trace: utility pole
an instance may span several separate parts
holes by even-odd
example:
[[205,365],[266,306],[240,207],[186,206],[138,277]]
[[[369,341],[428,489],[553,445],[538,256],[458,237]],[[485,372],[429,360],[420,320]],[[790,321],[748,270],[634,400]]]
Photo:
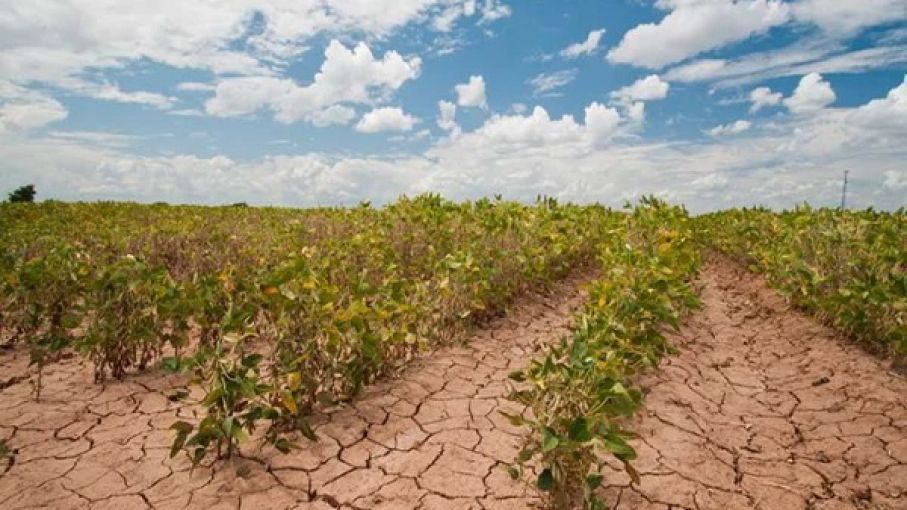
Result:
[[841,204],[841,208],[843,211],[846,207],[846,195],[847,191],[848,179],[849,170],[844,170],[844,176],[842,193]]

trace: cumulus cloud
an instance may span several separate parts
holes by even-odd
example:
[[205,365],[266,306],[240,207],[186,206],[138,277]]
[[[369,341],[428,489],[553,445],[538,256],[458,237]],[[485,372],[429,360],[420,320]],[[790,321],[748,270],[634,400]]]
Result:
[[632,103],[626,107],[626,114],[630,121],[636,124],[642,124],[645,120],[645,102],[641,101],[637,101]]
[[381,59],[376,59],[367,45],[361,42],[353,48],[348,48],[336,40],[332,40],[325,50],[323,64],[311,83],[302,87],[292,80],[268,76],[249,76],[223,79],[217,85],[215,95],[205,103],[205,111],[212,115],[226,117],[248,115],[266,107],[274,112],[274,119],[280,122],[291,123],[304,119],[311,120],[314,113],[341,102],[365,104],[384,98],[420,73],[421,61],[418,57],[407,59],[394,51],[387,51]]
[[439,111],[439,115],[437,119],[437,125],[443,130],[451,133],[452,134],[458,134],[460,130],[455,118],[457,107],[455,103],[442,100],[438,102]]
[[802,77],[791,97],[784,99],[784,103],[791,112],[797,114],[802,114],[815,112],[824,108],[835,101],[836,95],[829,83],[823,79],[821,75],[817,73],[811,73]]
[[384,107],[377,108],[363,115],[355,127],[356,131],[363,133],[374,133],[390,131],[404,132],[412,130],[413,126],[419,122],[417,118],[405,113],[400,107]]
[[905,75],[904,80],[901,84],[890,90],[885,98],[875,99],[860,107],[853,110],[849,116],[849,122],[864,127],[867,131],[888,133],[896,139],[899,132],[902,137],[907,131],[907,75]]
[[338,0],[233,0],[226,2],[216,0],[135,2],[111,8],[107,0],[71,0],[66,2],[3,2],[0,9],[0,76],[13,76],[23,81],[61,82],[80,75],[87,69],[120,68],[126,64],[144,59],[173,67],[209,70],[217,74],[234,73],[257,75],[271,72],[273,62],[285,62],[305,52],[310,41],[320,34],[352,33],[367,39],[381,38],[408,24],[438,26],[437,17],[447,17],[446,29],[467,15],[486,22],[506,16],[510,9],[498,1],[487,0],[477,8],[475,0],[380,0],[360,1]]
[[902,0],[800,0],[792,5],[793,15],[800,22],[815,24],[829,34],[841,36],[851,35],[866,27],[877,25],[883,23],[892,23],[907,19],[907,4]]
[[775,26],[786,23],[790,18],[790,6],[778,0],[668,0],[661,0],[657,5],[671,11],[657,23],[641,24],[627,32],[617,46],[607,53],[608,61],[656,69],[685,60],[702,52],[718,48],[730,43],[746,39],[755,34],[762,33]]
[[670,88],[670,84],[662,79],[656,74],[652,74],[643,78],[639,79],[630,85],[614,91],[610,94],[612,99],[627,102],[660,100],[666,97]]
[[560,55],[565,58],[572,59],[587,55],[591,55],[597,52],[602,37],[606,30],[604,29],[600,29],[590,31],[585,41],[578,43],[574,43],[561,50]]
[[741,133],[750,129],[752,125],[751,122],[744,120],[738,120],[734,122],[724,125],[717,126],[708,130],[708,134],[715,137],[729,135],[733,135]]
[[455,85],[455,91],[457,95],[457,102],[458,106],[487,108],[487,103],[485,82],[483,76],[479,75],[472,75],[467,83],[459,84]]
[[578,69],[568,69],[549,73],[541,73],[530,79],[526,82],[533,88],[533,95],[538,96],[543,95],[547,95],[560,88],[574,81],[578,75]]
[[612,103],[620,107],[630,122],[638,128],[645,122],[645,102],[664,99],[667,95],[671,85],[654,74],[637,80],[632,84],[611,92],[610,96]]
[[[617,113],[601,105],[589,105],[582,125],[569,116],[553,119],[539,107],[527,116],[492,116],[483,127],[455,138],[444,137],[421,154],[363,158],[313,154],[266,157],[250,161],[237,161],[221,156],[206,158],[191,156],[142,157],[61,138],[24,137],[0,132],[0,190],[21,185],[17,176],[28,175],[46,197],[65,199],[119,199],[205,203],[245,202],[299,206],[354,204],[364,199],[383,204],[400,195],[434,191],[456,200],[502,193],[507,198],[532,201],[540,192],[564,200],[614,205],[651,193],[686,204],[695,212],[740,205],[790,206],[807,201],[819,205],[835,205],[840,200],[839,169],[852,168],[854,177],[849,198],[854,207],[896,208],[905,205],[903,190],[907,181],[902,169],[907,153],[903,140],[907,84],[899,83],[881,97],[854,108],[826,108],[807,116],[787,116],[746,137],[721,137],[679,142],[645,142],[620,136],[622,120],[614,128]],[[605,143],[590,143],[598,137]]]
[[308,117],[309,121],[316,127],[324,127],[332,125],[347,125],[356,115],[355,109],[340,105],[333,105],[329,107],[312,113]]
[[763,108],[779,105],[782,99],[782,93],[774,92],[768,87],[762,87],[757,87],[750,92],[749,99],[752,104],[749,111],[753,113],[757,112]]
[[546,110],[537,105],[529,115],[495,115],[486,121],[482,127],[463,137],[468,139],[467,143],[478,143],[488,146],[494,146],[501,150],[518,150],[530,146],[537,147],[573,144],[598,145],[608,141],[616,132],[620,121],[620,114],[614,109],[594,102],[585,108],[584,124],[578,124],[571,115],[565,115],[558,119],[552,119]]

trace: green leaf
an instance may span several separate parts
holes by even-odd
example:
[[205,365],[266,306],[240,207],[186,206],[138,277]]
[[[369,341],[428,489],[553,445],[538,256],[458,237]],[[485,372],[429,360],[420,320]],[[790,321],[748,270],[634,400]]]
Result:
[[623,438],[614,433],[612,433],[605,436],[603,440],[604,447],[619,459],[624,461],[636,459],[636,452]]
[[542,451],[546,452],[550,451],[554,449],[558,446],[559,442],[559,438],[554,430],[549,427],[544,427],[543,432],[541,445]]
[[207,451],[206,447],[200,447],[195,449],[194,454],[192,457],[192,462],[193,466],[197,466],[205,457]]
[[284,454],[288,454],[291,450],[293,446],[292,443],[285,438],[278,438],[273,444],[277,450]]
[[189,433],[193,430],[193,425],[183,421],[179,421],[171,425],[170,429],[176,431],[176,435],[170,449],[170,458],[175,457],[183,448]]
[[318,441],[317,435],[306,420],[301,416],[297,420],[297,429],[308,439],[312,441]]
[[601,484],[603,480],[603,476],[600,474],[594,473],[588,475],[585,480],[586,487],[590,491],[597,489]]
[[263,360],[263,355],[257,353],[253,353],[245,356],[242,360],[242,365],[247,368],[253,368],[257,366]]
[[224,394],[223,388],[217,388],[212,391],[206,395],[205,399],[202,401],[202,405],[206,407],[210,406],[219,400]]
[[550,468],[545,468],[538,476],[536,485],[538,489],[544,492],[549,492],[554,486],[554,478],[552,472]]
[[586,442],[592,440],[592,435],[589,429],[587,419],[584,417],[578,417],[571,422],[568,431],[568,436],[571,441],[582,442]]

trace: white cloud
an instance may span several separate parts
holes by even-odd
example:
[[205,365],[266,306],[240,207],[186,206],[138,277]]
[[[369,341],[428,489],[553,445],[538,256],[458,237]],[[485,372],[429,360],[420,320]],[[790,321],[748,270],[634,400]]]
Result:
[[169,110],[167,113],[170,115],[184,116],[191,117],[201,117],[205,115],[205,113],[197,109],[190,108],[186,109]]
[[792,4],[793,14],[798,21],[817,25],[826,32],[833,35],[844,36],[851,35],[858,32],[864,28],[884,23],[888,24],[907,19],[907,4],[902,0],[800,0]]
[[578,75],[578,69],[569,69],[548,73],[542,73],[530,79],[526,82],[533,88],[533,95],[537,96],[549,93],[570,83],[575,80]]
[[499,151],[521,150],[530,147],[538,148],[565,145],[579,145],[594,146],[607,142],[617,131],[621,117],[615,109],[594,102],[585,108],[584,124],[578,124],[571,115],[564,115],[561,119],[553,120],[542,106],[536,106],[530,115],[494,115],[481,127],[474,132],[462,136],[467,139],[464,143],[495,147]]
[[216,86],[212,84],[208,83],[196,82],[182,82],[177,85],[177,90],[188,92],[210,92],[215,90]]
[[702,59],[693,61],[687,64],[671,68],[665,75],[667,79],[673,81],[692,82],[709,80],[714,78],[723,74],[728,64],[727,60],[717,59]]
[[455,24],[461,17],[474,15],[476,11],[476,0],[470,0],[468,1],[455,3],[444,8],[439,15],[436,16],[432,23],[435,29],[444,32],[448,32],[452,30]]
[[608,134],[617,113],[591,104],[583,126],[568,116],[555,121],[539,108],[528,117],[493,116],[477,131],[441,139],[420,155],[364,158],[312,154],[267,157],[245,163],[224,157],[203,158],[192,156],[143,157],[57,138],[24,137],[10,133],[0,134],[0,189],[14,189],[25,174],[44,197],[65,199],[118,199],[206,203],[244,202],[298,206],[353,204],[366,199],[378,204],[393,200],[399,195],[434,191],[456,200],[502,193],[506,198],[532,201],[539,192],[565,200],[615,205],[649,193],[686,204],[694,212],[741,205],[792,206],[803,201],[834,206],[840,199],[840,169],[851,168],[853,178],[848,200],[856,207],[896,208],[905,205],[903,163],[907,158],[904,142],[907,85],[900,83],[886,95],[856,108],[826,108],[808,116],[787,116],[745,137],[722,137],[683,142],[641,142],[635,137],[622,138],[620,123],[607,143],[592,143],[599,126]]
[[812,113],[820,110],[824,108],[835,101],[836,96],[831,86],[827,81],[823,80],[822,76],[816,73],[810,73],[802,78],[791,97],[784,99],[784,103],[791,112],[797,114]]
[[512,12],[509,6],[502,3],[498,0],[485,0],[480,6],[477,0],[448,0],[444,1],[437,1],[433,3],[448,4],[436,14],[432,21],[432,26],[437,30],[444,32],[448,32],[452,30],[456,22],[464,17],[470,17],[479,13],[481,14],[479,22],[483,24],[492,22],[496,20],[510,16]]
[[753,113],[757,112],[763,108],[779,105],[782,99],[782,94],[777,92],[772,92],[770,88],[762,86],[764,87],[757,87],[750,92],[749,99],[752,103],[749,111]]
[[626,109],[626,114],[630,121],[637,124],[642,124],[645,120],[645,102],[641,101],[637,101],[630,104]]
[[883,183],[884,188],[895,191],[907,190],[907,172],[892,170],[884,172],[885,179]]
[[672,68],[665,75],[668,80],[687,82],[714,81],[717,87],[735,87],[777,77],[805,75],[811,73],[857,73],[907,63],[907,46],[879,46],[844,52],[839,42],[826,39],[811,40],[807,39],[785,48],[752,53],[732,60],[716,59],[701,59]]
[[455,103],[442,100],[438,102],[439,111],[439,115],[437,119],[437,125],[443,130],[453,134],[457,134],[461,131],[455,119],[457,107]]
[[860,107],[853,110],[849,115],[848,122],[854,125],[863,126],[867,132],[888,133],[897,138],[899,133],[903,140],[903,134],[907,134],[907,75],[905,75],[904,80],[901,84],[890,90],[885,98],[875,99]]
[[333,105],[329,107],[312,113],[307,118],[315,127],[324,127],[332,125],[347,125],[356,115],[355,109],[340,105]]
[[374,133],[390,131],[395,131],[402,132],[411,131],[414,125],[420,121],[416,118],[403,112],[402,108],[394,107],[377,108],[363,115],[355,127],[356,131],[369,134]]
[[640,24],[626,33],[619,44],[607,54],[608,60],[615,63],[626,63],[655,69],[684,60],[697,54],[748,38],[752,35],[765,32],[772,27],[786,23],[790,18],[789,4],[775,0],[684,0],[660,2],[658,6],[672,10],[660,22]]
[[392,142],[399,143],[413,143],[428,139],[431,135],[431,131],[427,129],[423,129],[419,131],[410,135],[402,135],[404,134],[389,136],[387,139]]
[[455,91],[458,97],[457,102],[458,106],[487,108],[487,102],[485,88],[485,82],[483,76],[479,75],[472,75],[467,83],[459,84],[455,85]]
[[113,3],[109,0],[87,0],[0,2],[0,76],[14,77],[18,80],[57,83],[83,74],[86,69],[116,69],[143,59],[174,67],[209,70],[217,74],[232,73],[259,75],[273,72],[272,63],[286,62],[305,52],[310,41],[319,35],[345,33],[371,40],[385,37],[407,24],[436,25],[436,18],[447,15],[447,8],[457,8],[458,16],[448,21],[448,27],[464,16],[478,17],[484,23],[510,14],[509,8],[497,1],[487,1],[477,9],[474,0],[201,0],[189,2],[182,0],[161,0],[154,2]]
[[695,190],[711,191],[712,190],[719,190],[725,187],[729,183],[729,179],[725,176],[717,172],[713,172],[693,179],[690,184],[690,187]]
[[511,8],[499,0],[485,0],[481,10],[482,11],[481,22],[487,23],[510,16],[512,12]]
[[210,114],[218,116],[238,116],[252,114],[265,107],[273,109],[275,120],[286,123],[291,123],[307,118],[315,112],[342,102],[365,104],[385,98],[407,81],[418,77],[422,61],[417,57],[406,59],[394,51],[389,51],[380,59],[376,59],[367,45],[360,43],[351,49],[334,39],[324,51],[325,59],[313,82],[305,86],[299,86],[292,80],[266,76],[226,78],[218,83],[215,95],[205,103],[205,109]]
[[602,37],[606,31],[605,29],[591,30],[584,42],[571,44],[560,52],[561,57],[570,59],[577,58],[584,55],[592,55],[597,51]]
[[637,101],[648,101],[664,99],[667,95],[670,88],[670,84],[662,79],[655,73],[644,78],[639,79],[630,85],[614,91],[610,94],[612,99],[626,102]]
[[124,103],[142,104],[149,105],[162,110],[170,109],[177,99],[157,93],[145,91],[123,91],[118,85],[110,83],[97,83],[80,80],[65,80],[66,88],[71,91],[88,97],[110,101]]
[[721,136],[738,134],[750,129],[752,125],[751,122],[744,120],[738,120],[734,122],[724,125],[720,125],[710,129],[707,131],[709,135],[717,137]]
[[[291,80],[267,76],[250,76],[225,79],[218,84],[214,96],[206,101],[205,110],[208,114],[223,117],[242,116],[252,114],[264,107],[270,105],[278,111],[283,111],[280,101],[293,93],[298,86]],[[319,105],[312,110],[325,106]]]
[[0,79],[0,132],[7,131],[21,131],[35,129],[57,121],[65,119],[68,115],[68,110],[58,101],[40,92],[24,88],[6,80]]
[[600,145],[610,140],[612,136],[616,133],[621,118],[615,109],[607,107],[596,102],[592,102],[585,110],[585,126],[589,140],[594,145]]

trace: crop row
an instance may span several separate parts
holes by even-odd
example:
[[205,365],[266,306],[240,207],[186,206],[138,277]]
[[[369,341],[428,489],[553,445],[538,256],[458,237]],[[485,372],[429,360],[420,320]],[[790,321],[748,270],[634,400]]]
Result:
[[42,368],[65,349],[73,349],[93,361],[95,378],[121,377],[161,360],[168,369],[193,371],[204,392],[205,418],[198,424],[177,422],[174,453],[185,449],[197,463],[212,449],[229,456],[243,437],[268,421],[268,437],[281,451],[290,448],[282,433],[295,429],[311,436],[306,419],[316,405],[348,399],[376,377],[398,369],[421,349],[456,337],[476,321],[502,312],[514,295],[530,287],[543,286],[592,257],[610,228],[621,216],[598,206],[580,207],[544,200],[533,206],[490,200],[455,204],[431,195],[401,200],[381,209],[367,207],[304,210],[146,206],[117,203],[0,205],[0,277],[2,282],[0,343],[27,345],[37,368],[39,391]]
[[603,241],[599,248],[599,256],[603,269],[602,277],[591,284],[589,300],[577,318],[574,333],[548,349],[525,370],[510,374],[517,387],[510,398],[527,406],[530,414],[507,416],[515,424],[529,428],[528,441],[510,472],[515,479],[522,476],[526,463],[534,462],[537,469],[536,485],[548,496],[550,506],[556,509],[605,508],[594,492],[602,482],[602,467],[607,456],[613,456],[623,463],[630,476],[639,481],[631,463],[636,454],[626,439],[631,435],[622,424],[640,406],[641,392],[632,386],[632,376],[645,368],[655,366],[670,349],[662,333],[666,326],[678,327],[679,316],[699,303],[690,283],[699,266],[699,253],[686,211],[653,199],[644,199]]
[[796,305],[812,312],[823,320],[874,350],[903,360],[907,353],[907,211],[902,209],[891,213],[871,211],[845,211],[826,209],[814,209],[804,206],[794,210],[777,213],[764,209],[736,209],[699,217],[697,223],[704,242],[749,265],[751,269],[766,274],[770,282]]

